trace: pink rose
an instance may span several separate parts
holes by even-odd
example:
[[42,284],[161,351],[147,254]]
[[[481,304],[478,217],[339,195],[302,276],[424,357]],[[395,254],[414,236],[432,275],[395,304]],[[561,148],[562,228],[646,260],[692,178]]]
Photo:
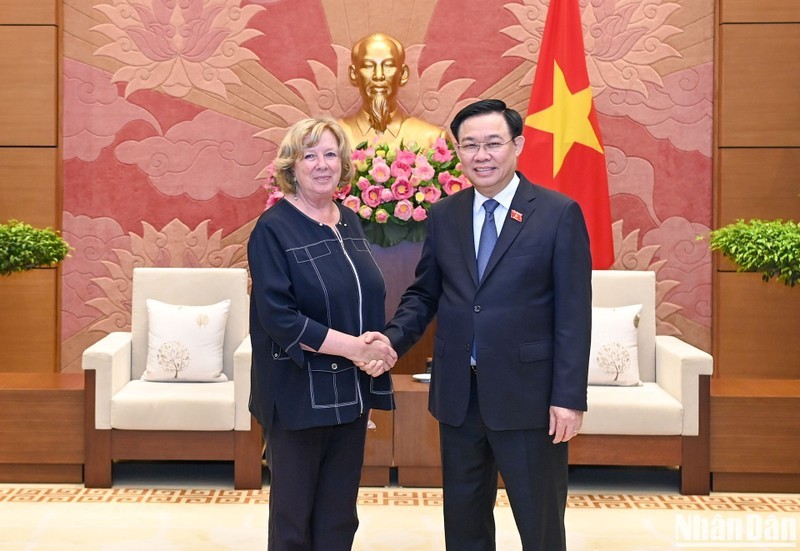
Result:
[[411,170],[410,165],[403,163],[396,159],[391,165],[391,173],[392,177],[397,178],[401,178],[408,179],[411,174]]
[[446,185],[443,185],[443,190],[447,195],[451,195],[465,188],[471,187],[471,185],[465,176],[462,174],[461,176],[452,178],[448,181]]
[[354,161],[363,161],[366,159],[367,155],[366,151],[362,149],[356,149],[352,151],[351,160]]
[[356,185],[362,192],[366,189],[372,184],[369,180],[362,176],[363,177],[360,177],[356,183]]
[[439,173],[437,179],[440,185],[444,185],[452,179],[454,177],[448,172],[444,171],[444,172]]
[[387,211],[386,210],[381,208],[382,209],[378,209],[375,213],[375,219],[377,223],[385,223],[389,220],[389,215]]
[[341,200],[348,196],[352,188],[352,184],[345,184],[347,185],[337,188],[334,194],[334,199]]
[[449,149],[445,139],[440,137],[436,141],[433,148],[433,159],[438,162],[442,163],[450,161],[453,157],[452,151]]
[[274,185],[276,169],[274,160],[269,163],[265,169],[263,174],[268,183],[267,185]]
[[368,206],[366,205],[362,205],[358,211],[358,215],[362,218],[366,220],[369,220],[372,215],[373,210]]
[[372,185],[362,192],[362,196],[363,202],[368,206],[374,208],[381,204],[381,194],[384,188],[380,186]]
[[430,203],[434,203],[438,201],[441,197],[442,193],[437,187],[433,186],[427,186],[420,189],[423,191],[426,201]]
[[397,154],[396,161],[404,164],[410,167],[412,165],[413,165],[416,159],[416,154],[412,151],[407,150],[403,149],[398,151]]
[[391,175],[390,169],[384,160],[378,157],[373,160],[373,165],[369,173],[376,183],[385,183],[390,179]]
[[354,212],[358,213],[361,206],[361,199],[353,195],[348,195],[350,196],[345,197],[342,203],[344,207],[350,208]]
[[412,219],[417,222],[425,220],[427,217],[427,211],[421,206],[417,206],[414,210],[412,214]]
[[276,191],[271,193],[270,193],[267,199],[264,210],[268,210],[270,208],[281,199],[285,195],[280,191]]
[[393,200],[394,198],[393,194],[391,190],[387,188],[383,188],[381,192],[381,202],[388,202]]
[[420,155],[416,159],[416,165],[413,171],[414,176],[418,177],[422,181],[427,181],[432,179],[435,174],[435,171],[424,156]]
[[391,190],[393,197],[393,199],[397,200],[406,199],[410,198],[414,193],[414,189],[407,180],[398,178],[391,186]]
[[406,221],[410,219],[412,215],[413,208],[414,208],[410,201],[403,199],[396,203],[394,212],[394,216],[401,220]]

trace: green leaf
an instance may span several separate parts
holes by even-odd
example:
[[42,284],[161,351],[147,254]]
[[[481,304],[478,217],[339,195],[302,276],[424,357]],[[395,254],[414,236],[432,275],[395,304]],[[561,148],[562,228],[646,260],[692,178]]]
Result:
[[774,277],[788,286],[794,286],[800,279],[800,224],[792,221],[784,222],[780,220],[769,221],[754,219],[747,222],[740,219],[734,223],[712,231],[709,236],[709,245],[711,250],[717,250],[737,264],[739,271],[760,272],[765,282]]
[[419,242],[424,240],[426,233],[426,223],[412,221],[404,224],[400,224],[392,221],[382,224],[375,222],[362,220],[362,224],[368,241],[374,244],[385,248],[394,246],[403,241]]
[[9,275],[15,272],[24,271],[39,267],[51,266],[63,260],[69,253],[70,247],[57,233],[49,228],[39,229],[15,220],[9,220],[8,224],[0,224],[0,275]]

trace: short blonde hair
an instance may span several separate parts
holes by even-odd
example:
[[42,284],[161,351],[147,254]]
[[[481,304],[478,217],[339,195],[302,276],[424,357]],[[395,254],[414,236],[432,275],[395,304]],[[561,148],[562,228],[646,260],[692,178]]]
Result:
[[294,174],[294,166],[302,157],[304,149],[316,146],[319,142],[324,131],[328,130],[333,133],[338,143],[338,154],[341,161],[340,185],[350,183],[354,172],[351,158],[352,150],[348,140],[341,126],[333,119],[326,117],[302,119],[290,127],[280,145],[275,162],[275,177],[278,185],[284,194],[297,192],[297,184]]

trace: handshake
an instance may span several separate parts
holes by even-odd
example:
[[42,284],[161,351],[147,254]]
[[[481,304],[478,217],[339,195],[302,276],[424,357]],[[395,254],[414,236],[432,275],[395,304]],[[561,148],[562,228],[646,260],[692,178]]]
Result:
[[392,347],[388,337],[377,331],[371,331],[365,333],[358,337],[355,337],[356,343],[350,356],[356,366],[371,376],[376,377],[390,370],[395,364],[398,358],[397,354]]

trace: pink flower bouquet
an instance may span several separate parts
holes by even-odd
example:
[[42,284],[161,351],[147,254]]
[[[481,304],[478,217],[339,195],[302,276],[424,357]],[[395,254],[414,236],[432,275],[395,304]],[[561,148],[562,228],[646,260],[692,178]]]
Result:
[[393,246],[402,241],[422,241],[425,236],[427,213],[431,205],[443,198],[471,185],[461,171],[461,165],[452,144],[440,137],[430,150],[402,144],[396,149],[391,149],[385,144],[370,145],[365,142],[359,144],[353,152],[352,158],[355,170],[353,183],[338,189],[335,198],[360,216],[369,242],[385,247]]
[[[443,198],[471,185],[462,172],[460,162],[452,144],[441,137],[430,150],[402,144],[396,149],[391,149],[385,144],[369,145],[366,141],[359,144],[353,152],[352,159],[355,170],[353,182],[337,189],[334,198],[359,215],[369,242],[384,247],[389,247],[404,241],[422,241],[425,236],[427,213],[431,205]],[[274,168],[271,164],[262,174],[266,177],[266,183],[262,187],[269,193],[265,208],[269,208],[283,196],[274,181]]]

